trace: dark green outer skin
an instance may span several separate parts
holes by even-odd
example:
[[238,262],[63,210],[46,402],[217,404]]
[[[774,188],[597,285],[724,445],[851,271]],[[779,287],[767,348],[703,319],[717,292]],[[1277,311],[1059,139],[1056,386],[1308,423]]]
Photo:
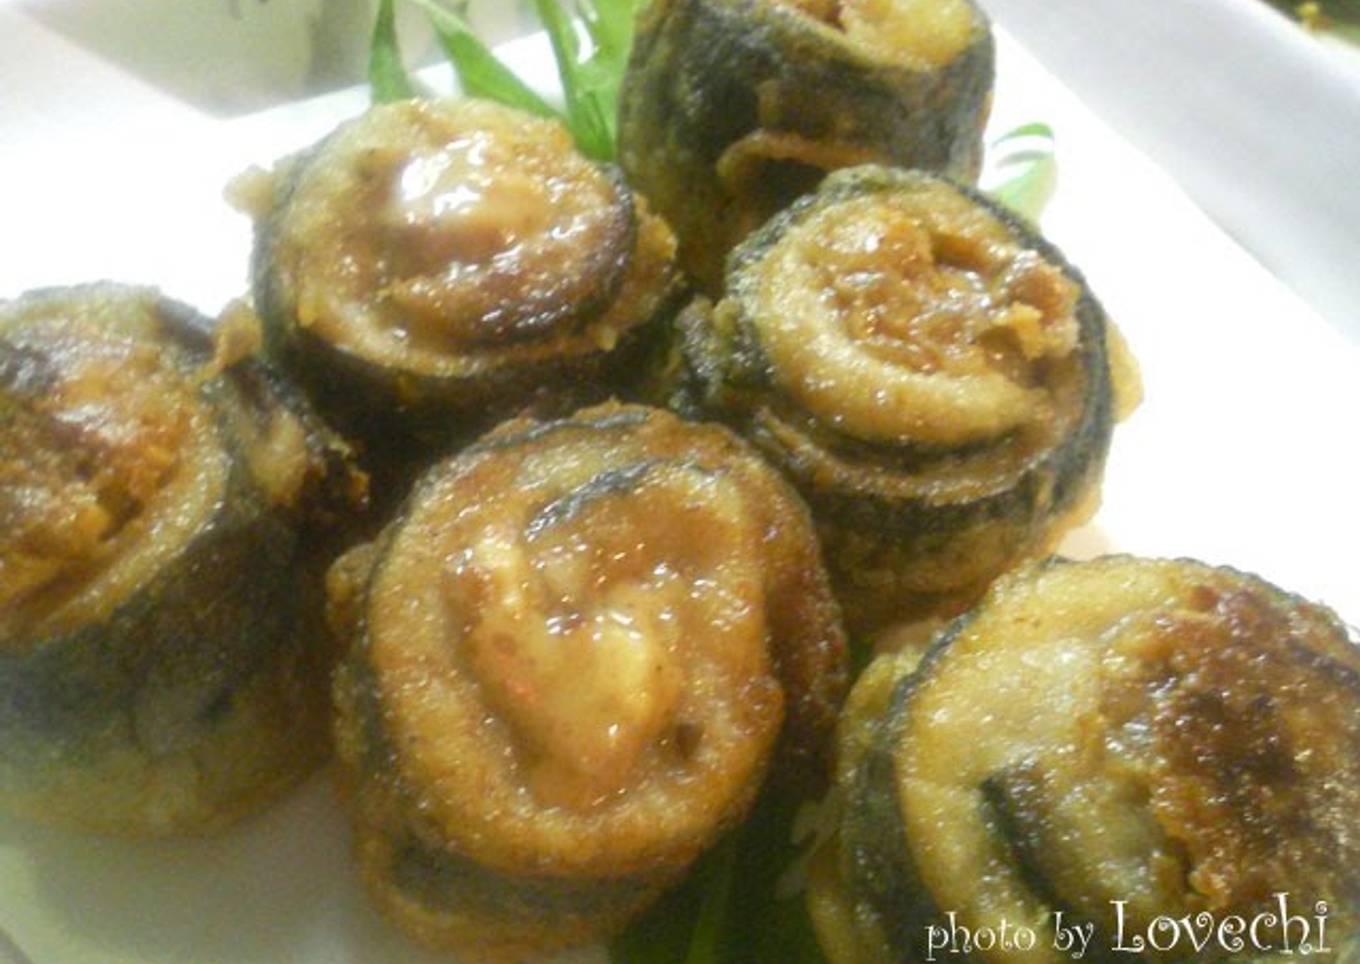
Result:
[[[672,226],[681,241],[681,262],[709,295],[721,291],[723,256],[742,239],[732,229],[740,206],[718,176],[716,165],[728,147],[760,128],[863,148],[882,162],[946,173],[968,182],[976,179],[982,161],[982,138],[994,80],[994,45],[986,15],[973,7],[979,30],[964,51],[942,68],[924,71],[871,61],[828,31],[818,31],[805,16],[766,0],[655,0],[642,15],[620,95],[618,156],[631,182]],[[780,174],[770,171],[774,192],[790,203],[807,189],[806,183],[778,184]],[[757,91],[768,114],[761,118]]]
[[501,420],[527,411],[541,417],[563,416],[577,408],[616,395],[636,395],[649,373],[660,364],[672,317],[682,303],[683,287],[676,282],[653,315],[626,331],[612,349],[492,367],[475,377],[420,375],[395,371],[343,350],[296,323],[294,308],[286,299],[273,264],[273,244],[278,222],[286,215],[290,198],[310,164],[323,160],[328,138],[293,160],[275,190],[273,212],[256,226],[251,268],[254,303],[264,325],[267,351],[288,374],[295,378],[325,418],[366,449],[366,467],[374,474],[374,491],[382,507],[392,509],[418,474],[439,456],[466,443]]
[[[946,923],[945,908],[938,907],[920,876],[906,838],[896,794],[896,750],[915,721],[912,716],[914,694],[948,656],[951,645],[982,610],[981,605],[954,620],[938,634],[919,666],[897,684],[870,748],[852,772],[846,785],[839,829],[840,863],[851,899],[868,906],[886,938],[895,959],[905,964],[923,964],[927,959],[926,928]],[[1097,934],[1085,958],[1099,964],[1145,960],[1132,953],[1113,953]],[[1252,575],[1227,567],[1213,569],[1234,578],[1247,578],[1277,596],[1283,605],[1295,605],[1304,600]],[[1054,556],[1036,565],[1036,572],[1053,566],[1117,564],[1134,557],[1114,555],[1087,564]],[[974,955],[958,953],[949,957],[964,964],[986,964]],[[1186,565],[1205,566],[1196,560],[1181,559]],[[1045,889],[1041,882],[1035,882],[1040,893]]]
[[[686,414],[714,414],[732,424],[790,477],[811,508],[823,540],[826,560],[844,600],[848,619],[864,624],[881,622],[883,605],[855,589],[855,574],[866,569],[892,574],[966,533],[1000,526],[1014,557],[1035,550],[1045,532],[1045,522],[1069,511],[1101,476],[1113,429],[1113,396],[1106,344],[1107,316],[1080,272],[1030,225],[978,191],[933,175],[869,166],[842,171],[749,237],[729,258],[726,305],[734,305],[738,323],[730,340],[713,330],[710,311],[699,301],[680,318],[686,369],[673,396]],[[1083,410],[1067,436],[1027,467],[1014,486],[975,501],[940,504],[917,499],[896,499],[856,488],[824,488],[813,482],[813,465],[804,464],[760,423],[766,415],[806,426],[795,407],[774,384],[752,320],[761,311],[755,267],[785,232],[818,209],[850,199],[932,179],[949,185],[1002,222],[1020,243],[1063,271],[1081,290],[1075,313],[1079,328],[1078,350],[1087,381]],[[890,466],[898,456],[889,447],[875,448],[812,424],[808,429],[820,443],[846,457]],[[872,547],[870,559],[848,549],[851,542]],[[902,470],[909,473],[910,452]]]
[[[213,429],[232,457],[224,494],[209,522],[102,624],[90,624],[0,655],[0,804],[29,817],[103,831],[138,835],[215,829],[255,803],[301,777],[328,753],[325,725],[326,646],[302,627],[313,627],[319,595],[302,585],[314,536],[306,531],[301,509],[271,506],[251,474],[226,414],[229,408],[299,403],[277,376],[258,365],[205,381],[199,396],[216,416]],[[211,357],[210,323],[187,307],[162,298],[158,304],[167,341],[182,355],[188,373]],[[185,797],[160,802],[153,817],[137,799],[146,774],[195,769],[195,788]],[[24,301],[80,295],[119,297],[127,290],[113,284],[29,293]],[[308,443],[341,460],[342,445],[333,436],[313,434]],[[303,422],[311,434],[328,432],[305,411]],[[94,799],[72,799],[88,791]]]

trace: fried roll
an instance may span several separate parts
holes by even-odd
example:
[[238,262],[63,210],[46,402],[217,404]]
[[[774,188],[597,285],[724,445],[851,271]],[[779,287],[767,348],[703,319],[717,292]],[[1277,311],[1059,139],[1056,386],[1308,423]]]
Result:
[[631,181],[672,225],[680,238],[681,263],[711,295],[721,291],[724,255],[748,233],[814,187],[829,170],[872,162],[936,171],[971,182],[978,174],[994,76],[993,42],[987,18],[971,0],[656,0],[643,12],[621,95],[619,123],[620,160]]
[[1088,563],[1040,563],[1000,579],[980,605],[945,632],[917,671],[887,656],[857,685],[842,747],[839,901],[822,900],[819,921],[838,962],[940,960],[951,923],[996,938],[1004,921],[1033,935],[1032,947],[975,944],[955,961],[1069,961],[1063,942],[1077,927],[1088,933],[1087,960],[1275,959],[1286,951],[1330,961],[1356,940],[1360,898],[1360,652],[1335,614],[1247,574],[1194,562],[1108,557]]
[[271,349],[300,379],[326,415],[383,457],[431,462],[431,449],[473,436],[502,418],[526,410],[557,414],[628,388],[659,346],[678,286],[672,233],[628,188],[617,169],[581,157],[563,125],[480,100],[412,100],[373,107],[302,155],[282,162],[272,176],[252,174],[235,182],[236,202],[255,216],[254,291]]
[[336,680],[338,746],[364,880],[382,910],[418,940],[480,959],[519,960],[608,936],[638,912],[745,813],[775,757],[782,773],[819,770],[845,683],[845,644],[806,510],[782,479],[741,442],[720,427],[691,425],[662,410],[608,404],[556,421],[510,421],[424,476],[397,519],[376,543],[344,556],[331,572],[331,598],[337,624],[349,628],[355,643]]
[[725,419],[791,477],[813,510],[849,624],[860,628],[967,607],[994,577],[1021,559],[1048,551],[1064,530],[1090,513],[1096,500],[1118,404],[1106,340],[1112,337],[1105,314],[1079,273],[1032,229],[983,196],[936,176],[869,166],[843,171],[742,243],[728,263],[727,294],[715,307],[700,299],[681,318],[684,363],[675,404],[695,414]]
[[150,834],[214,829],[280,792],[327,755],[327,669],[331,653],[322,635],[320,571],[309,593],[304,573],[318,518],[363,497],[345,449],[272,374],[252,362],[233,365],[215,355],[206,321],[151,291],[105,284],[37,292],[0,305],[0,806],[29,818],[111,833]]

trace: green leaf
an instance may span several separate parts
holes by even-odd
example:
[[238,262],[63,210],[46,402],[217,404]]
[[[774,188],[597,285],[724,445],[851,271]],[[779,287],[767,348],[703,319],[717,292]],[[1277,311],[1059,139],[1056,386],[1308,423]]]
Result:
[[719,847],[701,879],[702,899],[683,964],[716,964],[723,959],[724,936],[730,913],[730,904],[741,851],[741,831],[729,835]]
[[631,52],[637,15],[646,0],[579,0],[578,5],[581,17],[594,45],[591,62],[599,72],[599,89],[603,97],[616,107],[618,94]]
[[1002,151],[1000,159],[994,163],[995,170],[1007,176],[987,191],[993,198],[1022,217],[1037,222],[1056,188],[1057,166],[1055,151],[1056,138],[1050,125],[1035,121],[1013,129],[995,140],[991,149]]
[[435,0],[410,0],[427,13],[441,45],[455,69],[463,92],[470,96],[486,98],[542,116],[551,117],[558,116],[552,107],[505,66],[475,34],[464,19]]
[[1055,135],[1051,126],[1043,122],[1031,122],[1015,128],[1002,135],[993,142],[993,148],[1014,140],[1030,137],[1044,138],[1051,143],[1055,140]]
[[[535,6],[551,41],[563,90],[568,124],[582,153],[599,160],[611,160],[614,156],[614,128],[612,106],[603,95],[610,83],[603,61],[599,60],[600,48],[595,48],[589,60],[583,60],[576,24],[557,0],[535,0]],[[598,23],[595,30],[604,29]]]
[[614,159],[617,135],[616,124],[619,92],[630,55],[637,12],[645,0],[575,0],[571,7],[582,23],[590,41],[589,55],[584,57],[575,21],[561,0],[535,0],[535,6],[552,42],[565,99],[568,123],[582,152],[601,161]]
[[[683,883],[666,894],[650,909],[609,943],[609,957],[612,964],[685,964],[702,960],[696,956],[696,928],[701,917],[710,923],[720,918],[719,910],[725,903],[718,893],[723,881],[732,879],[735,842],[729,838],[701,858]],[[709,964],[716,964],[721,958],[710,958]]]
[[[618,95],[631,50],[636,14],[646,0],[535,0],[535,7],[552,43],[565,105],[565,121],[580,151],[597,160],[612,160],[615,154]],[[494,56],[459,13],[437,0],[410,0],[428,13],[441,45],[456,69],[464,92],[545,116],[561,115]],[[395,0],[382,0],[374,30],[374,49],[369,63],[375,101],[413,95],[415,87],[400,69],[392,12]],[[584,51],[576,17],[590,40]]]
[[744,823],[701,859],[689,877],[609,945],[612,964],[748,964],[753,961],[777,961],[781,964],[825,964],[801,892],[785,893],[780,881],[800,856],[794,837],[795,820],[802,806],[796,798],[765,793]]
[[373,29],[368,67],[368,71],[373,101],[379,103],[415,97],[416,90],[404,68],[395,26],[394,0],[380,0]]
[[637,11],[644,4],[638,0],[577,0],[578,11],[597,50],[602,52],[607,59],[616,60],[621,55],[625,62],[631,47]]

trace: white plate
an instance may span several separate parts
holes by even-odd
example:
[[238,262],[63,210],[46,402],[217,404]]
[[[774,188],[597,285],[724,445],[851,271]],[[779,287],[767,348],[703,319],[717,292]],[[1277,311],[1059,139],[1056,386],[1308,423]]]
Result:
[[[1333,606],[1353,622],[1360,621],[1357,419],[1360,415],[1360,361],[1355,350],[1203,216],[1168,178],[1103,124],[1002,32],[994,134],[1030,120],[1048,121],[1058,132],[1060,187],[1044,221],[1046,231],[1084,272],[1129,339],[1143,366],[1148,399],[1133,419],[1116,433],[1100,515],[1064,545],[1078,556],[1113,551],[1192,556],[1245,568]],[[324,773],[282,804],[215,840],[135,843],[76,836],[0,819],[0,925],[36,964],[307,964],[413,964],[440,959],[409,946],[368,908],[350,863],[345,825]],[[366,103],[357,90],[222,123],[188,115],[171,126],[144,118],[119,140],[32,145],[8,161],[0,197],[12,250],[0,262],[0,292],[102,277],[153,283],[210,311],[244,288],[250,229],[220,201],[221,186],[233,172],[307,144]],[[552,63],[541,37],[502,48],[522,71],[547,83]]]

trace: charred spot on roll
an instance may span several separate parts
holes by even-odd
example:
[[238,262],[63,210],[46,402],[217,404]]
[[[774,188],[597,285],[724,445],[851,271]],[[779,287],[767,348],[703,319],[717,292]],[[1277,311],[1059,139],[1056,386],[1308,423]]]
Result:
[[[975,932],[1008,921],[1038,934],[1034,961],[1067,959],[1053,944],[1053,914],[1093,930],[1092,950],[1122,961],[1164,919],[1216,922],[1280,912],[1279,894],[1308,919],[1326,906],[1326,942],[1334,951],[1355,939],[1360,921],[1360,652],[1335,614],[1247,574],[1191,561],[1108,557],[1090,562],[1033,564],[999,580],[980,605],[945,632],[917,671],[884,656],[864,678],[873,693],[852,694],[839,766],[844,803],[837,868],[820,884],[845,911],[819,917],[828,946],[870,948],[860,959],[925,961],[930,926],[945,926],[945,913]],[[1154,959],[1189,960],[1231,956],[1215,943],[1202,953],[1183,940]],[[1262,942],[1282,950],[1279,918],[1258,933]],[[1011,951],[975,949],[968,961],[1006,961]]]
[[658,354],[679,288],[673,236],[623,181],[618,170],[580,156],[563,125],[484,101],[414,100],[375,106],[299,156],[283,160],[269,176],[257,171],[237,180],[232,192],[237,203],[255,218],[254,293],[271,349],[299,378],[327,415],[384,459],[430,461],[429,452],[453,441],[464,442],[502,418],[524,411],[564,414],[580,404],[626,391]]
[[769,770],[803,786],[825,780],[830,736],[846,683],[845,643],[810,521],[795,492],[746,445],[721,427],[692,425],[662,410],[610,403],[555,421],[514,420],[428,472],[378,542],[341,557],[329,579],[334,618],[354,641],[335,683],[342,780],[355,822],[361,871],[378,906],[419,940],[495,959],[516,960],[608,936],[639,912],[745,813]]
[[849,625],[867,629],[895,620],[956,613],[983,592],[988,582],[1023,558],[1046,553],[1061,534],[1095,506],[1117,408],[1129,393],[1111,371],[1109,321],[1083,279],[1053,247],[991,200],[938,176],[871,166],[836,172],[816,191],[747,239],[729,259],[725,297],[715,305],[699,298],[680,317],[683,364],[677,378],[677,408],[728,421],[792,479],[812,508]]
[[348,447],[317,420],[293,389],[257,362],[225,358],[215,351],[209,322],[151,290],[102,284],[30,293],[0,307],[0,806],[33,819],[115,833],[148,834],[215,829],[290,785],[326,755],[326,680],[331,653],[322,630],[319,565],[312,565],[329,525],[358,511],[364,499],[363,478],[352,466]]
[[631,181],[677,230],[682,265],[710,295],[721,292],[724,257],[745,235],[817,185],[828,171],[871,162],[938,171],[969,182],[976,178],[982,158],[982,132],[989,111],[994,74],[993,42],[987,18],[971,0],[657,0],[643,12],[620,97],[619,158]]

